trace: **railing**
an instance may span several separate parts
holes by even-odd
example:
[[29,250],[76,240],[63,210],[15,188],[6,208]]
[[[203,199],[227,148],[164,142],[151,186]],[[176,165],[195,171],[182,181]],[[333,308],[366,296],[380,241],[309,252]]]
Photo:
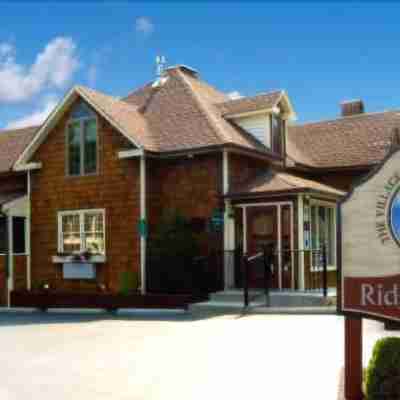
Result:
[[[250,276],[252,271],[255,267],[259,267],[258,263],[263,263],[264,281],[263,287],[265,292],[266,298],[268,302],[271,285],[271,278],[276,274],[276,267],[273,272],[273,266],[279,265],[278,256],[282,260],[289,257],[289,261],[291,264],[290,274],[291,272],[290,280],[294,281],[294,259],[299,258],[299,254],[302,254],[305,264],[304,272],[305,288],[306,291],[321,291],[324,298],[328,296],[328,278],[327,255],[326,246],[324,245],[321,249],[303,250],[283,250],[279,252],[274,250],[272,246],[264,248],[258,253],[251,255],[243,255],[242,262],[243,279],[242,280],[244,292],[244,306],[248,307],[250,301],[249,296]],[[281,276],[281,281],[283,278],[283,274],[280,270]]]

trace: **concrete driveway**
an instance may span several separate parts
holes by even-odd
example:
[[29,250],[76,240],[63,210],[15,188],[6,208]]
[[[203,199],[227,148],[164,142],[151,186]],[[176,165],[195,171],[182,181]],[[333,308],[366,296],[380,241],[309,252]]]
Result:
[[[265,398],[270,399],[314,399],[335,400],[340,370],[343,364],[343,319],[335,316],[276,316],[270,315],[230,316],[193,320],[186,314],[178,315],[144,314],[129,318],[107,317],[40,315],[9,315],[0,313],[0,400],[35,399],[46,400],[82,400],[163,399],[184,400]],[[368,322],[366,326],[366,343],[365,360],[369,357],[370,349],[375,339],[385,334],[380,323]]]

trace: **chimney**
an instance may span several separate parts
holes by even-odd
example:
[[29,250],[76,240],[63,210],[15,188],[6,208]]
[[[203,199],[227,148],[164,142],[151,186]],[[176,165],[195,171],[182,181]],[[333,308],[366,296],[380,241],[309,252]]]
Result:
[[340,104],[341,108],[341,116],[344,117],[360,114],[364,113],[364,104],[362,100],[358,99],[358,100],[345,101]]

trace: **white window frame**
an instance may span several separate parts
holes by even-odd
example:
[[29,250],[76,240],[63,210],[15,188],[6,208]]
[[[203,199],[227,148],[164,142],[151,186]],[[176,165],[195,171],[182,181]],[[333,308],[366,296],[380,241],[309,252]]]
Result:
[[105,256],[106,252],[106,236],[105,213],[105,209],[84,209],[80,210],[72,210],[62,211],[58,212],[58,252],[64,253],[63,241],[62,220],[63,216],[79,215],[80,237],[80,249],[78,253],[83,252],[86,250],[84,245],[85,241],[85,237],[84,224],[86,214],[101,213],[103,218],[103,229],[104,251],[101,255]]
[[[337,239],[336,235],[337,229],[336,219],[337,217],[336,212],[337,212],[336,208],[336,204],[330,202],[319,200],[311,199],[309,204],[310,210],[310,242],[312,250],[317,250],[312,248],[313,227],[312,218],[313,218],[312,207],[316,207],[316,213],[317,217],[319,214],[318,210],[320,207],[324,208],[328,208],[332,210],[333,214],[333,228],[332,226],[333,233],[332,237],[333,241],[333,253],[332,255],[333,259],[333,263],[326,266],[329,271],[337,271]],[[322,271],[322,267],[314,267],[311,261],[311,272],[315,272]],[[317,230],[317,242],[319,242],[319,223],[316,224]]]
[[[93,176],[98,174],[99,170],[99,150],[98,119],[96,114],[92,116],[76,118],[70,118],[66,124],[65,141],[65,155],[66,153],[65,164],[66,176],[71,177]],[[85,122],[89,121],[94,119],[96,126],[96,168],[95,172],[85,173],[85,156],[84,126]],[[70,126],[78,122],[79,123],[80,129],[80,170],[79,174],[70,174],[69,140]]]

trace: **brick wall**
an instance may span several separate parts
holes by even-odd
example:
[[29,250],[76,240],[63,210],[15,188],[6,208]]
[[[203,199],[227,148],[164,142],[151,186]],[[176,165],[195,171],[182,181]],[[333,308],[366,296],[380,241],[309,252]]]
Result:
[[[32,174],[32,287],[47,282],[53,287],[64,289],[95,289],[98,283],[103,283],[113,291],[118,291],[120,274],[124,270],[139,270],[139,240],[137,230],[140,203],[139,160],[119,160],[117,155],[118,151],[129,148],[130,144],[121,134],[117,132],[102,118],[98,116],[99,172],[95,176],[73,177],[65,177],[65,126],[69,115],[65,115],[38,150],[33,161],[42,162],[42,169]],[[105,208],[106,263],[98,265],[96,282],[80,280],[63,280],[61,264],[53,264],[51,259],[57,252],[57,212],[65,210],[92,209],[95,208]]]

